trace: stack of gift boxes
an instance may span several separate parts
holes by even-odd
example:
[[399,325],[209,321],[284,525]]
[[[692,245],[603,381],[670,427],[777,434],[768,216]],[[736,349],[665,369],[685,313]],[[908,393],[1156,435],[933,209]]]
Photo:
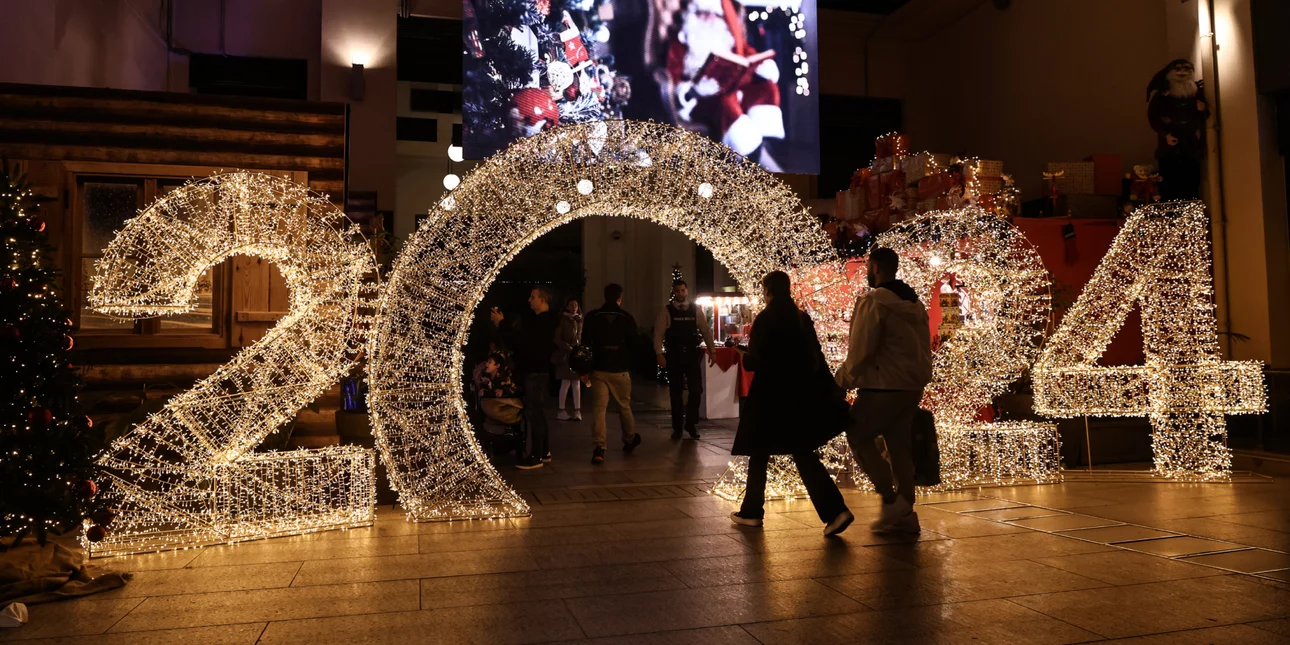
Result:
[[837,219],[844,223],[842,228],[864,233],[876,234],[903,220],[924,212],[976,205],[988,211],[1016,215],[1017,202],[1010,181],[1005,182],[1002,161],[961,158],[947,154],[924,152],[910,153],[908,135],[892,133],[876,138],[876,155],[870,166],[856,171],[848,189],[837,193],[835,210]]
[[1045,198],[1027,206],[1027,216],[1050,216],[1084,218],[1114,218],[1120,216],[1120,204],[1123,191],[1123,168],[1121,156],[1112,154],[1090,155],[1080,162],[1048,162],[1045,176],[1048,180]]

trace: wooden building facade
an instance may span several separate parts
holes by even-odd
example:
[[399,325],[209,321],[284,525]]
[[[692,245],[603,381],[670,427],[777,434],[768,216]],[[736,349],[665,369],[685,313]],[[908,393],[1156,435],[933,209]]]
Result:
[[[73,360],[82,367],[89,389],[120,391],[120,399],[90,412],[120,413],[136,407],[144,387],[172,391],[209,374],[237,350],[258,340],[287,310],[286,284],[275,268],[260,258],[238,255],[209,270],[199,284],[199,309],[177,317],[128,322],[99,315],[84,305],[97,258],[123,223],[158,197],[190,180],[224,170],[254,170],[287,176],[343,205],[346,195],[347,105],[335,103],[36,85],[0,84],[0,155],[19,165],[42,202],[41,213],[65,279],[63,290],[77,326]],[[332,416],[317,410],[301,414],[302,430],[334,435]],[[295,445],[327,445],[331,438],[297,439]]]

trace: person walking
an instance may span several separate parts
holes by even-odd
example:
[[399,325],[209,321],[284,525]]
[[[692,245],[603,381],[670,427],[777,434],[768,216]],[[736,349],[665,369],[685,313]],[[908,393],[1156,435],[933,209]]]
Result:
[[606,415],[610,397],[618,404],[624,453],[630,453],[641,444],[641,435],[636,432],[631,407],[631,384],[630,369],[633,345],[638,331],[634,318],[621,308],[623,288],[616,284],[609,284],[604,289],[605,305],[588,313],[584,322],[583,341],[592,351],[592,370],[589,378],[592,414],[593,464],[598,465],[603,463],[606,450]]
[[555,339],[559,318],[550,308],[552,293],[547,287],[539,286],[532,289],[528,299],[531,315],[522,316],[514,325],[504,326],[505,315],[495,306],[490,313],[490,318],[504,344],[513,351],[516,377],[520,386],[525,418],[529,424],[530,446],[528,454],[520,459],[516,467],[522,469],[538,469],[552,460],[549,446],[549,428],[545,414],[545,407],[550,385],[552,366],[551,360],[556,348]]
[[[579,375],[573,372],[569,365],[569,358],[572,348],[580,344],[583,324],[583,318],[578,299],[570,297],[566,300],[555,339],[557,349],[553,361],[556,366],[556,376],[560,381],[557,420],[565,420],[582,421],[580,408],[581,394],[581,383]],[[573,414],[568,414],[566,406],[566,397],[572,393]]]
[[[658,315],[654,329],[654,344],[659,367],[665,369],[668,379],[672,424],[672,439],[681,439],[683,429],[694,439],[698,439],[697,423],[703,390],[702,355],[697,345],[701,339],[708,349],[708,365],[714,365],[716,350],[711,327],[701,309],[690,303],[687,282],[678,279],[672,285],[672,299]],[[688,390],[688,401],[683,400],[683,393]]]
[[[911,449],[912,424],[926,385],[931,381],[932,365],[927,311],[914,289],[896,277],[899,265],[898,255],[890,248],[876,248],[870,252],[866,265],[867,281],[872,289],[857,299],[852,316],[847,358],[836,374],[837,383],[844,389],[858,389],[857,396],[851,408],[848,441],[862,468],[883,500],[879,518],[872,526],[875,531],[920,532],[918,518],[912,507],[915,499],[914,465]],[[891,463],[885,460],[876,444],[877,436],[883,436]]]
[[776,271],[766,275],[761,282],[767,307],[754,319],[748,351],[743,355],[744,366],[755,373],[732,447],[732,455],[749,456],[745,495],[740,510],[730,513],[733,523],[748,526],[761,526],[769,460],[772,455],[791,454],[821,521],[825,523],[824,535],[831,536],[843,532],[854,520],[838,488],[814,451],[842,432],[847,425],[847,406],[844,393],[833,381],[810,316],[799,309],[791,296],[790,278],[785,272]]

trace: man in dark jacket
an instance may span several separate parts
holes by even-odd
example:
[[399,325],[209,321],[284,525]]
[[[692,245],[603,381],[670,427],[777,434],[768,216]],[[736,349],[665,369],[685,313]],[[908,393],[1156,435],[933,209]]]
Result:
[[552,364],[551,360],[556,348],[555,337],[559,321],[559,315],[549,309],[552,296],[550,289],[538,286],[532,289],[527,302],[534,315],[522,317],[515,325],[503,326],[504,316],[496,307],[490,313],[490,319],[496,327],[503,342],[514,354],[516,378],[522,389],[522,401],[531,439],[529,454],[522,458],[516,466],[521,469],[536,469],[551,461],[548,424],[545,414],[546,400],[550,386]]
[[603,463],[606,447],[606,412],[611,396],[619,407],[624,451],[630,454],[641,442],[641,436],[636,433],[631,408],[631,386],[630,369],[633,345],[639,329],[633,317],[621,308],[622,286],[610,283],[604,288],[605,306],[588,313],[584,320],[583,341],[592,351],[591,396],[593,442],[594,446],[592,463],[598,465]]

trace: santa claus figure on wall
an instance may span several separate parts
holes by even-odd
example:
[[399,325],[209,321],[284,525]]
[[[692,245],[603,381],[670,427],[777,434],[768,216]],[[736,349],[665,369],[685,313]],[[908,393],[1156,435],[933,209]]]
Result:
[[749,156],[761,148],[766,139],[782,139],[786,135],[778,85],[780,70],[774,59],[774,50],[757,51],[748,44],[741,13],[732,0],[689,0],[677,32],[668,44],[666,72],[675,97],[675,112],[679,126],[705,132],[743,156]]
[[1205,149],[1205,126],[1209,113],[1205,100],[1202,82],[1195,80],[1193,63],[1183,59],[1176,59],[1158,72],[1152,79],[1147,89],[1149,123],[1158,136],[1156,155],[1161,178],[1160,195],[1165,200],[1199,198]]

